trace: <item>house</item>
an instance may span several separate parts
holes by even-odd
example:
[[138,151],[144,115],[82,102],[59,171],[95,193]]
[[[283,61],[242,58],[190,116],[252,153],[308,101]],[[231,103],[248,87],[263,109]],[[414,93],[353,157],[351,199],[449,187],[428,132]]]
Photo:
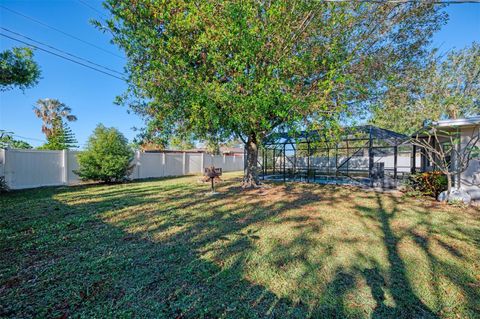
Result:
[[[478,150],[480,147],[480,116],[475,117],[436,121],[427,126],[427,130],[437,129],[442,134],[437,134],[439,138],[432,138],[430,144],[437,148],[446,146],[446,144],[451,144],[452,139],[448,136],[455,134],[456,151],[451,151],[447,156],[447,161],[452,165],[458,165],[462,162],[461,155],[468,153],[464,151],[467,147],[474,150],[471,154],[471,158],[465,171],[457,174],[453,177],[453,186],[464,190],[469,193],[473,200],[480,200],[480,158]],[[435,169],[435,163],[430,162],[428,156],[421,152],[421,171],[426,171]]]

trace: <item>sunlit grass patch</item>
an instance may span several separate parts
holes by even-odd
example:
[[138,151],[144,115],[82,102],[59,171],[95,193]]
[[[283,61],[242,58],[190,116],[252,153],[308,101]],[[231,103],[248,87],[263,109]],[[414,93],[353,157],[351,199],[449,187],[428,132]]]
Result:
[[238,174],[228,174],[218,188],[219,195],[207,196],[209,185],[198,183],[198,176],[142,181],[124,184],[36,189],[11,193],[1,197],[0,232],[0,317],[112,317],[259,317],[442,318],[474,318],[480,309],[480,222],[478,209],[453,207],[387,193],[383,194],[354,188],[305,184],[273,184],[261,190],[241,191]]

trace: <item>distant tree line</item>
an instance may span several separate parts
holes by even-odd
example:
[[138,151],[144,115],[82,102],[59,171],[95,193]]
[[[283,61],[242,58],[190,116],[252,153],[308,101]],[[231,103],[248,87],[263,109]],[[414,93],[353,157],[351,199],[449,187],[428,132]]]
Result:
[[422,127],[425,121],[435,121],[443,119],[452,119],[480,115],[480,43],[474,42],[469,46],[460,50],[453,50],[445,56],[439,56],[433,51],[427,63],[421,67],[414,68],[405,74],[395,75],[395,81],[391,81],[385,89],[385,93],[372,105],[372,123],[381,127],[388,128],[397,132],[409,134],[414,132]]

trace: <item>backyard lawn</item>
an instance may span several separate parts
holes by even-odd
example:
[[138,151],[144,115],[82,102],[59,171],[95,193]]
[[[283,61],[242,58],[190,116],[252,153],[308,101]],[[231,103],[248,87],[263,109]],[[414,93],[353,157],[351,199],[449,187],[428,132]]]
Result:
[[239,189],[239,174],[227,174],[218,189],[220,195],[204,196],[210,186],[197,182],[198,176],[134,182],[125,184],[33,189],[0,196],[0,317],[45,317],[58,318],[75,317],[236,318],[263,317],[376,318],[476,318],[480,312],[480,213],[478,209],[447,206],[433,201],[409,198],[392,193],[378,193],[355,188],[301,184],[272,184],[270,188],[248,191]]

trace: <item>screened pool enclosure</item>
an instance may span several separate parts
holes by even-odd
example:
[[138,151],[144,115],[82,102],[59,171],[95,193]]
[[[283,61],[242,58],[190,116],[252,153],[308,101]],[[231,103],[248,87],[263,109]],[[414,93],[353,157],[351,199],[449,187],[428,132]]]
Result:
[[342,133],[335,138],[326,138],[317,131],[303,132],[295,135],[286,133],[273,133],[263,142],[259,156],[260,177],[263,179],[285,181],[300,181],[333,184],[352,184],[369,186],[394,187],[409,174],[416,169],[420,160],[412,146],[408,141],[408,136],[369,125],[344,129]]

